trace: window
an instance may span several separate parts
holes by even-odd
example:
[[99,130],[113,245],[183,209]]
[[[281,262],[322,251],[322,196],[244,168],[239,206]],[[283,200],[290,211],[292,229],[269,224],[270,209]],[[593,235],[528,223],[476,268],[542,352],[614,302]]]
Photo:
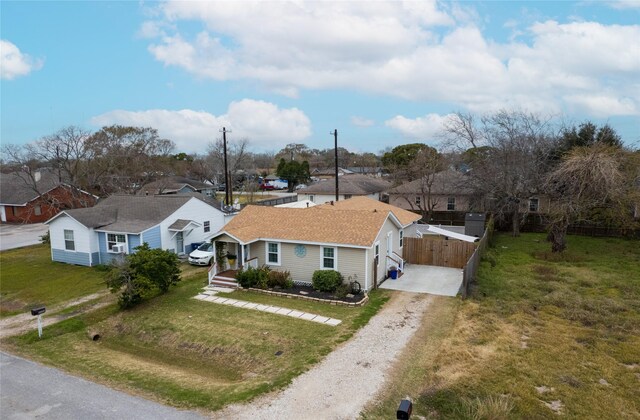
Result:
[[315,195],[309,195],[308,198],[309,196],[309,201],[314,202],[315,197],[313,196]]
[[448,211],[452,211],[455,210],[455,197],[448,197],[447,202],[447,209]]
[[379,242],[376,242],[374,246],[374,259],[379,261],[379,256],[380,246]]
[[75,251],[74,233],[73,230],[64,230],[65,249],[71,251]]
[[123,234],[107,234],[107,246],[108,252],[114,252],[113,247],[120,244],[125,245],[125,250],[126,248],[126,236]]
[[539,199],[537,198],[531,198],[529,201],[529,211],[532,212],[538,212],[539,208]]
[[210,221],[204,221],[204,230],[205,234],[206,232],[210,232]]
[[276,265],[280,265],[280,244],[278,243],[269,242],[268,244],[267,242],[267,263],[270,264]]
[[36,216],[40,216],[42,213],[41,207],[40,205],[36,205],[34,209],[34,213]]
[[337,251],[335,247],[321,247],[322,256],[321,267],[323,269],[328,269],[337,270]]
[[402,248],[403,246],[403,230],[400,230],[399,233],[399,247]]
[[420,196],[416,196],[415,199],[415,205],[420,206],[421,204],[421,198]]
[[344,197],[345,200],[348,199],[352,198],[352,195],[350,194],[345,194]]

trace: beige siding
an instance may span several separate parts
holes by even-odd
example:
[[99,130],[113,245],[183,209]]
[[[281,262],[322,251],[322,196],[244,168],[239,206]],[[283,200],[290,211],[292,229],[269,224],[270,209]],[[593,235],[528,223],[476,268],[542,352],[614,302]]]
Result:
[[[289,271],[294,281],[301,282],[311,283],[314,271],[321,269],[321,247],[318,245],[304,245],[306,252],[303,257],[296,255],[295,249],[298,244],[286,243],[281,243],[281,265],[269,265],[273,270]],[[350,278],[359,281],[364,288],[365,270],[365,249],[360,249],[337,247],[337,254],[338,265],[337,269],[344,277],[346,281]],[[261,241],[251,245],[251,255],[259,257],[259,264],[263,265],[266,261],[266,243]]]
[[[433,211],[447,211],[448,197],[455,197],[455,211],[467,211],[469,208],[469,204],[468,197],[463,195],[436,195],[432,197],[432,202],[435,203]],[[389,199],[389,204],[408,210],[418,211],[421,209],[414,203],[417,195],[413,194],[406,195],[392,194]],[[421,200],[426,199],[421,196]]]

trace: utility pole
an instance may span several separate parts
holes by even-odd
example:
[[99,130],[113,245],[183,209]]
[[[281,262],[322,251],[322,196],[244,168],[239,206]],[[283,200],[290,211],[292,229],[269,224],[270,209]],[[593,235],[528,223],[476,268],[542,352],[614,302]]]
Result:
[[339,199],[339,191],[338,170],[338,147],[337,138],[338,134],[337,129],[334,129],[334,131],[329,133],[334,136],[334,144],[335,166],[335,201],[337,202]]
[[230,181],[229,176],[227,158],[227,151],[226,132],[232,132],[224,127],[220,130],[223,134],[223,146],[224,162],[225,184],[225,206],[229,206],[232,199],[232,193],[229,181]]

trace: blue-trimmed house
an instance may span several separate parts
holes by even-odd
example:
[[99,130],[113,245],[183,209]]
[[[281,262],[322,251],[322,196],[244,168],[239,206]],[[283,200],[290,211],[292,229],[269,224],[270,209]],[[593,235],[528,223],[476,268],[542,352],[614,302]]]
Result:
[[223,212],[217,203],[209,200],[200,194],[186,194],[137,196],[123,195],[113,195],[91,208],[64,210],[46,222],[49,226],[52,260],[66,263],[89,266],[108,263],[119,255],[135,252],[134,248],[145,242],[152,248],[159,248],[172,251],[178,254],[191,252],[191,243],[200,243],[231,220],[233,214]]

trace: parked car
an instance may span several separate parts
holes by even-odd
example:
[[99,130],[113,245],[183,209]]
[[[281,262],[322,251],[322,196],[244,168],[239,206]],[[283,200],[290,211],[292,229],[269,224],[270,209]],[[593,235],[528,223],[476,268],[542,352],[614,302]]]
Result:
[[213,244],[209,242],[204,242],[206,243],[201,244],[198,248],[189,254],[188,260],[190,264],[206,266],[210,265],[213,261],[214,253]]
[[223,191],[223,193],[226,189],[226,184],[222,183],[224,184],[218,184],[217,189],[219,191]]
[[274,186],[268,183],[263,183],[261,184],[260,185],[260,189],[264,191],[270,190],[274,190],[275,188]]

